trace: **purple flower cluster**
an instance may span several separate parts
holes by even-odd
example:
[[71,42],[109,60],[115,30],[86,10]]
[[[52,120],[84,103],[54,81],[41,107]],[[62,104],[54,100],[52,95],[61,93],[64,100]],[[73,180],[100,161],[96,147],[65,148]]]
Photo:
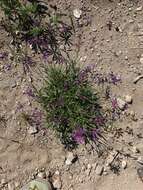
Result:
[[107,77],[100,73],[96,73],[92,75],[92,77],[93,81],[99,85],[102,84],[106,83],[108,81]]
[[115,74],[112,72],[111,72],[108,74],[107,75],[99,73],[95,72],[97,73],[93,73],[92,76],[93,81],[99,85],[102,84],[108,83],[116,85],[120,82],[121,82],[121,77],[120,76]]
[[31,122],[32,122],[31,125],[36,125],[37,127],[41,126],[42,119],[42,115],[43,115],[41,110],[38,110],[38,108],[35,108],[32,112],[30,116]]
[[34,49],[38,47],[41,47],[43,49],[45,47],[47,47],[48,43],[47,45],[47,40],[42,37],[43,36],[39,37],[41,36],[35,36],[37,37],[33,37],[28,40],[28,42]]
[[95,66],[93,65],[88,65],[82,69],[79,73],[77,79],[77,83],[79,84],[84,82],[87,81],[89,74],[93,72]]
[[101,126],[105,125],[105,118],[103,116],[100,116],[96,117],[94,121],[97,126]]
[[28,96],[29,97],[35,98],[36,96],[33,89],[29,87],[22,93]]
[[99,130],[95,129],[93,129],[91,133],[91,138],[93,141],[97,140],[98,136]]
[[8,57],[8,53],[6,52],[2,52],[4,53],[0,53],[0,60],[2,60]]
[[110,74],[109,72],[108,79],[109,83],[111,83],[115,85],[117,85],[117,83],[121,82],[121,77],[119,75],[115,75],[112,71]]
[[115,97],[111,97],[111,101],[112,111],[112,116],[111,114],[112,118],[110,119],[114,120],[119,119],[121,114],[117,101],[117,98]]
[[16,109],[16,113],[22,111],[23,111],[24,107],[24,105],[19,102],[18,101]]
[[59,63],[63,63],[64,61],[64,59],[61,53],[58,48],[58,44],[56,43],[58,43],[56,39],[53,39],[55,38],[51,36],[51,39],[47,37],[48,34],[44,36],[40,36],[32,38],[28,41],[28,42],[37,53],[39,50],[42,55],[43,60],[46,62],[49,60],[50,63],[51,61],[50,57],[51,59],[52,57],[52,60]]
[[4,65],[4,70],[7,71],[11,70],[12,65],[8,63]]
[[81,128],[77,128],[72,134],[72,137],[74,141],[78,144],[83,144],[87,142],[88,139],[89,141],[89,139],[93,141],[97,140],[99,131],[96,129],[92,129],[91,131],[87,130],[84,129],[80,127]]
[[118,107],[117,99],[118,98],[114,97],[112,98],[111,99],[112,109],[115,110],[116,110],[120,107]]
[[72,137],[75,142],[79,144],[84,144],[85,142],[85,130],[83,128],[79,128],[77,129],[73,132]]
[[36,62],[35,63],[31,57],[26,55],[23,59],[22,61],[25,74],[27,72],[29,72],[30,68],[30,67],[35,66]]

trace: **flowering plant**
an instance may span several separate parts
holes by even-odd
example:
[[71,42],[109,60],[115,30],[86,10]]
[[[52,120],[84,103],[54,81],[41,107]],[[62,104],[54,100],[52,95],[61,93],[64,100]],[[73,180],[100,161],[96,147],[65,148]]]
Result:
[[39,92],[39,100],[43,107],[46,112],[48,126],[53,128],[58,134],[63,144],[67,147],[72,147],[76,145],[90,142],[94,142],[98,140],[100,132],[100,129],[104,128],[106,121],[103,115],[102,109],[99,100],[98,95],[92,88],[87,78],[86,71],[83,72],[80,68],[77,67],[75,62],[72,61],[66,65],[68,66],[59,65],[61,66],[54,65],[50,65],[47,70],[45,67],[46,78],[45,82]]
[[18,0],[0,0],[0,7],[3,11],[5,16],[2,21],[2,25],[7,32],[11,35],[13,40],[12,43],[16,48],[19,52],[21,47],[25,41],[26,47],[28,46],[32,48],[35,52],[42,53],[44,59],[48,59],[52,56],[53,60],[62,62],[62,55],[60,47],[61,45],[63,48],[63,50],[70,45],[70,40],[72,33],[72,27],[62,21],[63,16],[57,12],[56,6],[52,8],[52,14],[49,10],[50,6],[41,1],[37,0],[31,1],[33,0],[26,0],[22,1]]

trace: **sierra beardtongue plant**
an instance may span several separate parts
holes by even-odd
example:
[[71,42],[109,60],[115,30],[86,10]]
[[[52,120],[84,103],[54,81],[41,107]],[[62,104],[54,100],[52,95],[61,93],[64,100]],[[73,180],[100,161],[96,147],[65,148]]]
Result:
[[82,69],[77,66],[75,62],[69,62],[66,66],[62,65],[60,67],[53,65],[48,66],[48,70],[45,70],[46,78],[44,85],[39,91],[39,100],[43,107],[46,112],[46,115],[48,126],[51,127],[58,133],[62,143],[64,144],[66,148],[72,148],[76,145],[89,143],[90,141],[95,142],[99,140],[99,135],[102,130],[98,130],[101,128],[105,129],[106,125],[106,120],[104,116],[102,108],[99,104],[99,98],[97,94],[93,91],[92,87],[89,82],[88,78],[92,72],[93,66],[91,65]]

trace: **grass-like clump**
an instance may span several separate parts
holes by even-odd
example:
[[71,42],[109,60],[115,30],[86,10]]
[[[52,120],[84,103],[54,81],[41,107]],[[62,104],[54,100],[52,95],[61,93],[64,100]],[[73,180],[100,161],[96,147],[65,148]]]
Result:
[[105,125],[105,118],[103,117],[102,110],[99,103],[98,93],[95,92],[92,87],[88,80],[88,74],[91,68],[86,66],[86,69],[80,69],[73,60],[65,66],[50,65],[45,69],[46,79],[43,86],[39,92],[39,98],[41,102],[46,113],[47,122],[48,126],[52,128],[56,131],[60,138],[63,144],[67,147],[72,147],[75,145],[82,143],[91,143],[96,142],[100,135],[100,131]]

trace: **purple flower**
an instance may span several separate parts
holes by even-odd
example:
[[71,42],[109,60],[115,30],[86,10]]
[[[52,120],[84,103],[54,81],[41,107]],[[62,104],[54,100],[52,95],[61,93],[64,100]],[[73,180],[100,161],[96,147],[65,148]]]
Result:
[[30,116],[32,121],[32,125],[35,124],[37,126],[41,125],[42,116],[42,112],[39,110],[37,109],[39,108],[35,108],[32,112],[31,116]]
[[91,133],[91,136],[92,140],[95,140],[93,141],[97,140],[99,131],[97,130],[99,129],[93,129]]
[[115,85],[119,82],[121,82],[121,77],[119,75],[115,75],[112,71],[111,73],[109,73],[108,79],[109,77],[109,82]]
[[29,96],[29,97],[33,97],[34,99],[35,95],[34,92],[32,88],[28,87],[24,92],[23,94],[25,94]]
[[91,64],[89,65],[88,65],[83,69],[86,73],[90,73],[94,70],[95,66],[96,65]]
[[77,129],[73,132],[72,137],[76,143],[80,144],[84,144],[85,142],[85,132],[83,128],[79,128]]
[[48,57],[49,59],[50,53],[48,51],[44,51],[43,53],[43,57],[44,61],[47,61]]
[[102,75],[104,74],[96,73],[93,77],[93,79],[98,85],[103,84],[106,82],[107,82],[107,77],[105,76]]
[[8,71],[11,69],[11,64],[5,64],[4,67],[5,70]]
[[20,111],[23,111],[24,105],[19,102],[18,101],[16,109],[16,113]]
[[88,72],[84,71],[86,70],[81,70],[78,76],[78,80],[79,84],[87,80],[88,76]]
[[113,98],[111,98],[112,109],[114,110],[118,109],[118,105],[117,100],[114,96]]
[[4,53],[0,53],[0,59],[5,59],[8,55],[8,53],[6,52],[2,52]]
[[95,124],[98,126],[103,126],[105,123],[105,118],[101,117],[103,116],[99,116],[95,118]]
[[35,63],[30,56],[25,56],[25,58],[23,60],[23,64],[27,64],[27,65],[31,66],[35,65]]

